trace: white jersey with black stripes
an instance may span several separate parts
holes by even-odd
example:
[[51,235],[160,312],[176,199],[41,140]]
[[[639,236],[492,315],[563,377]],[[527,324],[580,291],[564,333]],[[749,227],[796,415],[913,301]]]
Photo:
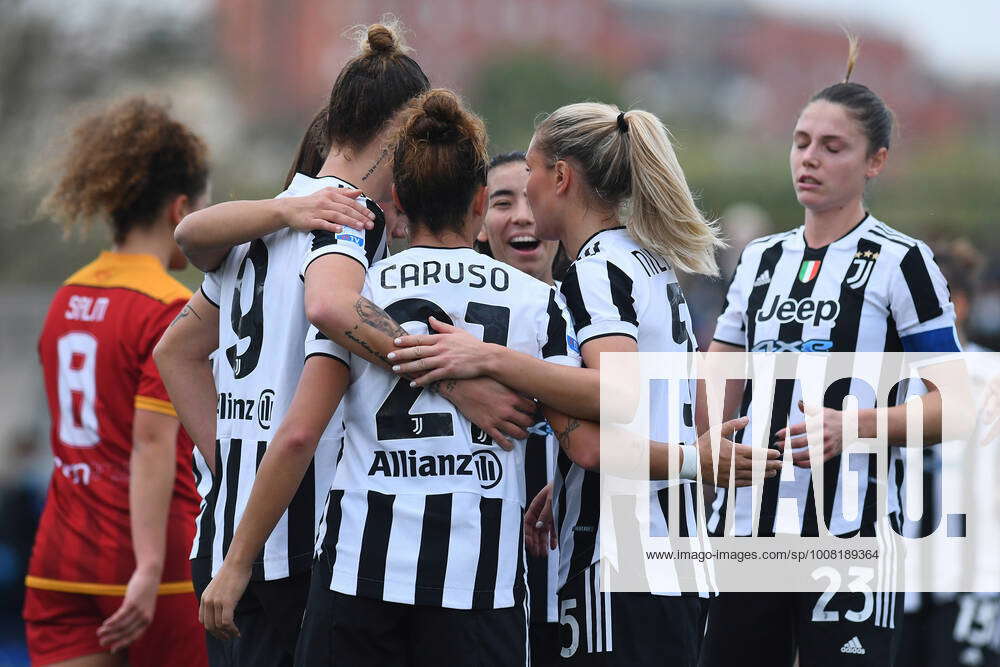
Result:
[[[344,400],[345,440],[328,507],[321,549],[332,562],[331,590],[398,603],[465,609],[507,608],[524,602],[525,586],[522,516],[525,503],[524,442],[517,442],[512,452],[503,450],[434,391],[409,387],[409,382],[342,350],[337,353],[351,366],[351,383]],[[483,339],[557,364],[578,366],[580,362],[568,315],[551,286],[469,248],[413,247],[370,267],[364,294],[410,333],[427,333],[429,316],[461,328]]]
[[[810,248],[804,240],[804,227],[752,241],[743,251],[715,329],[714,340],[758,352],[903,352],[951,352],[959,350],[947,285],[925,243],[895,231],[869,214],[845,236],[822,248]],[[795,467],[781,476],[766,481],[760,493],[760,513],[756,530],[752,524],[753,489],[737,488],[735,504],[724,490],[718,490],[708,528],[716,534],[724,529],[727,512],[733,512],[736,535],[818,534],[811,469]],[[824,506],[819,513],[833,535],[871,534],[877,522],[874,455],[853,454],[850,467],[859,480],[869,480],[857,486],[856,504],[845,500],[839,455],[824,465]],[[748,444],[756,442],[753,429],[766,428],[771,435],[788,425],[805,421],[798,404],[802,393],[798,381],[777,381],[770,421],[755,421],[751,408],[751,382],[746,385],[740,415],[750,415],[750,426],[735,435],[737,441]],[[842,410],[845,396],[856,396],[859,408],[874,407],[875,395],[855,380],[834,381],[826,391],[824,406]],[[903,468],[900,448],[893,448],[890,460],[888,511],[898,530]],[[906,389],[893,392],[888,401],[895,405],[924,388],[914,383]],[[860,511],[845,512],[851,504]]]
[[[988,404],[989,386],[1000,374],[1000,354],[969,341],[963,345],[976,412],[973,430],[967,440],[947,442],[923,448],[922,504],[916,507],[907,505],[908,495],[903,493],[904,520],[903,534],[910,538],[934,537],[907,551],[906,574],[909,590],[925,590],[931,583],[938,589],[930,598],[937,604],[956,600],[961,591],[1000,591],[1000,548],[995,527],[1000,523],[1000,505],[996,498],[996,470],[1000,469],[1000,447],[988,439],[993,425]],[[906,592],[906,609],[908,613],[919,609],[921,594]],[[954,512],[955,508],[973,510],[961,513]],[[991,604],[997,606],[998,593]],[[945,534],[951,539],[940,539]]]
[[[662,256],[639,245],[623,227],[601,231],[584,243],[560,288],[568,307],[582,347],[589,342],[605,336],[626,336],[636,340],[639,352],[693,352],[696,348],[688,308],[674,271]],[[559,451],[553,494],[553,510],[559,532],[560,561],[559,587],[600,559],[600,476],[577,465]],[[698,536],[695,519],[695,484],[691,482],[650,482],[650,535],[670,537],[677,545],[690,546],[683,538]],[[650,411],[650,437],[661,442],[690,443],[696,440],[693,411],[695,393],[693,382],[669,383],[665,380],[651,383],[649,405],[669,407]],[[707,596],[712,586],[707,568],[695,562],[670,568],[658,561],[647,573],[650,590],[671,595],[682,590],[698,590]],[[667,518],[672,494],[667,487],[680,483],[679,504],[680,534],[668,535]]]
[[[376,215],[375,228],[369,231],[319,232],[309,234],[285,228],[232,249],[219,269],[206,275],[201,289],[207,298],[219,307],[219,351],[213,364],[217,392],[216,453],[216,474],[212,477],[200,457],[195,457],[200,489],[211,479],[211,487],[205,491],[191,557],[211,559],[213,577],[220,566],[247,503],[260,461],[289,406],[303,368],[303,347],[309,325],[304,313],[304,285],[301,276],[309,262],[328,252],[348,255],[366,267],[384,255],[386,246],[384,217],[373,201],[359,197]],[[339,412],[322,436],[316,455],[292,502],[269,537],[251,572],[254,580],[286,578],[311,566],[316,532],[326,494],[333,477],[342,429]],[[299,174],[279,197],[305,196],[325,187],[354,188],[350,184],[332,177],[310,178]]]

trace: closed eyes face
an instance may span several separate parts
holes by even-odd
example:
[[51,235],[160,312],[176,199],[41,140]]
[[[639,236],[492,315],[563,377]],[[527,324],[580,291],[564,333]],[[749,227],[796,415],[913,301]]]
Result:
[[804,207],[819,211],[845,205],[863,195],[865,183],[880,172],[886,153],[884,148],[869,156],[869,142],[858,123],[845,106],[823,100],[818,100],[809,104],[800,114],[793,133],[790,155],[790,167],[797,198]]

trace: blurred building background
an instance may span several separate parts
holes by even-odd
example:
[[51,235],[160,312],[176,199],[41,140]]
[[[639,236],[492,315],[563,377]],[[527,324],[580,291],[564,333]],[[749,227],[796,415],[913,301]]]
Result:
[[[809,11],[815,0],[792,3],[768,0],[269,0],[91,0],[7,0],[0,4],[0,345],[0,559],[0,664],[20,664],[19,590],[35,512],[48,475],[47,419],[34,344],[50,297],[59,282],[110,242],[103,229],[94,229],[86,239],[63,239],[61,229],[34,214],[52,174],[46,159],[82,110],[137,91],[172,100],[174,112],[208,140],[212,151],[214,200],[276,195],[307,121],[322,104],[342,63],[354,53],[348,26],[373,22],[390,11],[409,27],[408,40],[434,85],[457,88],[487,121],[494,152],[526,148],[536,117],[565,103],[591,99],[650,109],[662,117],[677,138],[680,159],[708,214],[721,218],[734,247],[722,260],[730,272],[738,250],[752,237],[802,223],[788,173],[788,143],[796,114],[812,93],[843,78],[847,44],[840,25],[848,25],[862,37],[862,54],[853,78],[879,92],[896,111],[900,127],[888,169],[871,189],[868,203],[880,220],[924,238],[969,237],[991,260],[1000,257],[1000,239],[992,227],[1000,206],[1000,68],[942,66],[898,17]],[[1000,348],[1000,264],[988,260],[982,293],[974,308],[972,339]],[[688,291],[701,341],[707,342],[722,300],[723,282],[689,281]],[[948,9],[971,23],[997,16],[991,0],[971,0]],[[933,3],[923,1],[885,4],[919,14]],[[201,278],[193,269],[182,277],[193,287]]]

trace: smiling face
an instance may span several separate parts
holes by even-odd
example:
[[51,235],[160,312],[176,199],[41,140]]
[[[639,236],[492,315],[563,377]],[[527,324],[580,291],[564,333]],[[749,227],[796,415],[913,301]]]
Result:
[[529,176],[524,162],[515,161],[500,165],[489,170],[487,178],[488,199],[484,227],[491,251],[495,258],[546,282],[550,282],[552,262],[558,247],[558,241],[542,241],[538,237],[534,218],[527,199],[526,187]]
[[876,177],[885,164],[888,149],[882,148],[868,156],[869,142],[861,127],[845,106],[824,100],[818,100],[811,103],[802,111],[795,126],[790,154],[790,166],[797,199],[802,206],[814,212],[822,212],[849,206],[862,198],[867,180]]

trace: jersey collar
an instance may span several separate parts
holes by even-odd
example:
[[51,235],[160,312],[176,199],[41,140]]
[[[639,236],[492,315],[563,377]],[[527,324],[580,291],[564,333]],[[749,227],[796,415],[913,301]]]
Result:
[[96,262],[102,265],[129,266],[145,266],[149,268],[155,268],[161,271],[166,271],[159,259],[150,254],[140,253],[125,253],[105,250],[100,252]]
[[840,248],[845,247],[853,247],[856,245],[858,238],[878,222],[871,214],[866,211],[865,217],[860,221],[849,231],[841,237],[822,248],[810,248],[806,243],[804,237],[804,225],[799,226],[796,230],[794,235],[786,247],[797,250],[823,250]]
[[304,195],[313,193],[324,187],[334,187],[350,189],[360,189],[347,181],[335,176],[330,175],[314,178],[301,173],[296,173],[286,191],[295,195]]
[[597,236],[603,233],[613,231],[622,230],[626,229],[624,225],[603,229],[596,232],[586,239],[580,247],[578,254],[576,259],[580,259],[583,255],[583,253]]

